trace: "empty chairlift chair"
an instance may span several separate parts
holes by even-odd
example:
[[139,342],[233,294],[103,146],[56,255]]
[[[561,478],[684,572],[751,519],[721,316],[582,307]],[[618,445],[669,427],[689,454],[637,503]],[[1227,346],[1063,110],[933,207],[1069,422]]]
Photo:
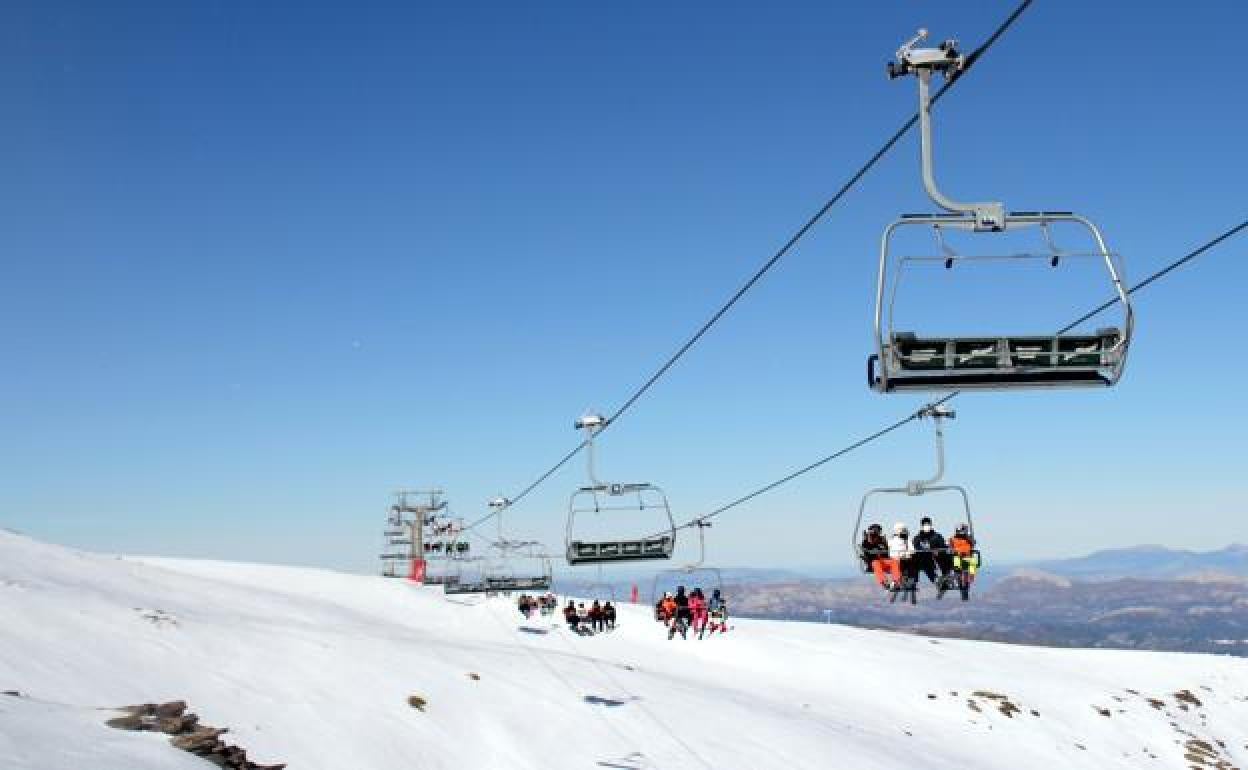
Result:
[[[915,48],[928,34],[924,30],[902,47],[887,69],[891,78],[914,74],[919,84],[922,179],[927,194],[946,213],[906,215],[888,225],[881,239],[874,324],[878,350],[867,358],[868,385],[881,394],[914,391],[1113,386],[1121,377],[1133,332],[1134,314],[1115,256],[1109,250],[1100,230],[1089,219],[1069,212],[1009,212],[999,202],[963,203],[947,198],[935,185],[932,157],[930,81],[936,72],[952,78],[966,65],[953,40],[934,48]],[[968,336],[938,336],[894,328],[893,313],[899,276],[908,260],[939,259],[949,268],[962,261],[1004,258],[957,255],[944,244],[944,229],[978,233],[1001,233],[1022,228],[1039,228],[1049,248],[1044,254],[1012,255],[1009,259],[1047,259],[1055,269],[1065,257],[1089,257],[1103,263],[1121,315],[1121,325],[1082,332],[1001,333],[996,331]],[[890,250],[894,236],[901,228],[932,227],[944,255],[931,257],[907,257],[895,266]],[[1067,225],[1078,227],[1088,234],[1094,249],[1081,253],[1063,252],[1054,246],[1050,228]]]
[[[577,420],[574,427],[587,431],[586,446],[590,484],[577,489],[570,497],[566,536],[566,557],[569,565],[578,565],[670,559],[674,550],[676,529],[667,498],[662,489],[650,483],[603,483],[596,478],[594,463],[594,436],[606,426],[606,419],[592,413]],[[635,537],[585,539],[578,536],[576,526],[577,517],[604,514],[619,518],[632,531],[651,531],[662,526],[663,534]],[[627,520],[620,514],[628,514]]]
[[466,563],[481,561],[478,556],[455,560],[455,569],[453,573],[448,575],[443,584],[444,595],[483,594],[490,590],[487,585],[484,569],[479,567],[470,572],[464,568]]
[[488,503],[493,510],[498,530],[498,538],[490,545],[497,555],[497,563],[487,571],[484,581],[488,593],[510,593],[516,591],[548,591],[552,582],[551,559],[543,551],[539,542],[531,540],[527,541],[509,539],[504,536],[503,513],[512,503],[506,497],[496,497]]

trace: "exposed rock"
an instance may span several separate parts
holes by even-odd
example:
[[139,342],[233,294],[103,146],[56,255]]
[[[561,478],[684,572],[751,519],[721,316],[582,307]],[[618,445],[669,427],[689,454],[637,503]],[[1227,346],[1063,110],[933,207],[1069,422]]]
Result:
[[227,732],[226,728],[217,728],[201,727],[187,734],[175,736],[170,742],[177,748],[193,753],[208,753],[220,746],[219,736]]
[[185,701],[179,700],[161,704],[155,707],[154,711],[154,715],[160,717],[178,717],[184,714],[187,706]]
[[143,717],[135,714],[127,714],[127,715],[107,720],[107,726],[123,730],[140,731],[146,728]]
[[228,732],[228,728],[216,728],[199,724],[198,715],[186,712],[187,704],[180,700],[159,704],[150,703],[128,706],[121,710],[128,713],[106,721],[109,726],[119,729],[139,731],[160,732],[171,735],[170,743],[176,748],[199,756],[218,766],[230,770],[285,770],[285,763],[266,765],[249,762],[245,749],[224,743],[220,737]]
[[156,719],[155,730],[172,735],[178,735],[189,732],[197,727],[198,719],[197,715],[193,714],[161,718]]

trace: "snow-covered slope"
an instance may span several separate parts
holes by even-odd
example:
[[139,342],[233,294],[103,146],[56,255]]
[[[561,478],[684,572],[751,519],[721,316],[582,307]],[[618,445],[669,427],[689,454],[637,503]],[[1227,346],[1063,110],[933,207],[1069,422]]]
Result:
[[[318,570],[197,561],[121,558],[81,553],[0,532],[0,690],[21,690],[30,700],[0,697],[0,754],[7,769],[191,767],[200,761],[166,748],[157,736],[98,729],[117,747],[116,762],[67,760],[69,721],[91,719],[88,709],[185,698],[206,723],[231,727],[231,738],[259,762],[288,762],[291,770],[413,768],[906,768],[1167,768],[1248,766],[1248,660],[1221,657],[1117,651],[1058,650],[922,638],[836,626],[737,620],[733,632],[698,642],[667,641],[644,607],[622,607],[620,629],[591,639],[578,637],[544,619],[525,623],[508,600],[450,601],[436,588]],[[169,754],[163,766],[132,759],[157,748]],[[408,705],[412,694],[426,700],[423,712]]]

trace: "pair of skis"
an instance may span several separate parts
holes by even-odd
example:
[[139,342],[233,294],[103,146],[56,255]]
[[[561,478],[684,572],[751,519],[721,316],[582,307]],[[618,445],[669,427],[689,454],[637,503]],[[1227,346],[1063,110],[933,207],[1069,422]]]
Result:
[[[963,601],[969,601],[970,580],[965,572],[957,572],[944,575],[936,582],[938,600],[943,598],[944,594],[956,587]],[[907,578],[899,585],[894,585],[890,590],[889,604],[895,603],[900,597],[904,603],[908,599],[911,604],[917,604],[917,591],[918,583],[917,578]]]
[[944,575],[938,583],[937,598],[940,599],[947,591],[957,588],[961,597],[962,601],[968,601],[971,580],[967,572],[963,570],[954,570],[956,571]]
[[917,580],[913,578],[905,578],[900,585],[894,585],[890,592],[889,604],[896,603],[899,595],[904,603],[908,597],[910,604],[917,604]]

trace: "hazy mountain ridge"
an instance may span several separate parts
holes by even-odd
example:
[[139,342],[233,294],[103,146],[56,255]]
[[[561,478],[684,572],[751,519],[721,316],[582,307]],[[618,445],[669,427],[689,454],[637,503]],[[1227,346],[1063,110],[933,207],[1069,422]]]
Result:
[[1038,561],[1020,565],[1071,578],[1086,580],[1101,580],[1131,577],[1172,578],[1215,573],[1248,578],[1248,545],[1232,544],[1222,549],[1204,552],[1168,548],[1160,545],[1146,545],[1097,551],[1086,556],[1068,559]]

